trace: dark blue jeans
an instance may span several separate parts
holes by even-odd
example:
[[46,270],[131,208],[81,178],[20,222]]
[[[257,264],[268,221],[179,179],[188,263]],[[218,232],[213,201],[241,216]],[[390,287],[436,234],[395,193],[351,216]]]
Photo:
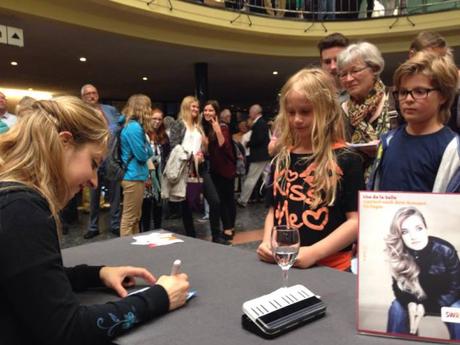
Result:
[[110,207],[110,231],[117,232],[120,228],[120,221],[121,183],[117,181],[104,180],[104,176],[99,168],[98,175],[98,185],[96,189],[90,189],[90,213],[88,231],[98,231],[99,229],[98,223],[99,219],[99,207],[102,183],[103,181],[108,190]]
[[[398,300],[395,299],[392,303],[389,310],[388,315],[387,332],[394,333],[409,334],[409,320],[407,308],[401,305]],[[451,339],[460,340],[460,323],[445,323],[448,329],[449,334]],[[456,308],[460,308],[460,299],[454,303],[450,307]]]

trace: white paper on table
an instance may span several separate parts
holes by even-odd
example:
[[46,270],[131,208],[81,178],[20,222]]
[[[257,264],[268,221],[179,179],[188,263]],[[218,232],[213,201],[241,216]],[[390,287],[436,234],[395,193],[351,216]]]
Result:
[[160,231],[156,231],[145,235],[135,236],[133,238],[135,241],[130,244],[137,245],[142,245],[157,246],[168,245],[170,244],[184,242],[184,241],[176,237],[173,233],[169,232]]

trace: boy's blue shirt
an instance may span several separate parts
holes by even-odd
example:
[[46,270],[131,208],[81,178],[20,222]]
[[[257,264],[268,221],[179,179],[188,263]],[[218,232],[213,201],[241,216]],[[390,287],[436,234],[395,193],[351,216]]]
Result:
[[450,156],[445,157],[447,145],[456,147],[455,152],[449,151],[454,161],[459,161],[460,154],[457,135],[447,127],[443,127],[440,131],[426,136],[410,136],[406,131],[406,126],[404,125],[381,136],[381,142],[367,186],[369,190],[415,191],[424,192],[432,192],[436,179],[440,178],[449,179],[447,186],[443,188],[441,192],[458,192],[460,188],[460,168],[454,163],[450,171],[440,171],[440,163],[446,159],[452,160]]

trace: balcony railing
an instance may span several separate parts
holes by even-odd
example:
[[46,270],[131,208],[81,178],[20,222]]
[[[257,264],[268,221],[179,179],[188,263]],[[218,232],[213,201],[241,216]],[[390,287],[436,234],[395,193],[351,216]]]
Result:
[[440,0],[436,1],[418,0],[382,0],[378,1],[356,0],[186,0],[189,2],[198,3],[208,6],[221,8],[248,14],[252,14],[280,18],[287,18],[297,20],[332,21],[339,20],[347,20],[368,19],[385,17],[402,16],[436,12],[456,9],[460,9],[460,0]]

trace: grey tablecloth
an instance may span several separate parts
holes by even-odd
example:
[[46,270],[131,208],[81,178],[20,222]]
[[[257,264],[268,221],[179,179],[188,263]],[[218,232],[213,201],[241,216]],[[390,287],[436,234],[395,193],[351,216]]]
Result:
[[[185,242],[161,247],[152,248],[131,245],[132,238],[115,239],[67,249],[63,251],[65,265],[81,264],[134,265],[147,267],[157,276],[169,273],[173,261],[178,258],[183,261],[182,270],[189,275],[192,288],[197,290],[198,295],[184,307],[152,321],[115,340],[116,344],[163,345],[232,345],[239,344],[246,345],[267,343],[274,340],[265,340],[241,328],[242,302],[270,292],[280,287],[282,282],[279,266],[263,263],[258,260],[255,253],[182,236]],[[328,306],[326,317],[283,335],[275,341],[280,341],[284,344],[312,344],[319,345],[340,344],[345,345],[374,344],[388,344],[388,339],[356,334],[355,321],[355,294],[356,276],[326,268],[315,268],[306,270],[291,269],[289,275],[290,286],[300,282],[319,295]],[[101,303],[118,298],[113,294],[103,291],[90,291],[79,295],[82,303]],[[417,344],[405,340],[405,344]]]

